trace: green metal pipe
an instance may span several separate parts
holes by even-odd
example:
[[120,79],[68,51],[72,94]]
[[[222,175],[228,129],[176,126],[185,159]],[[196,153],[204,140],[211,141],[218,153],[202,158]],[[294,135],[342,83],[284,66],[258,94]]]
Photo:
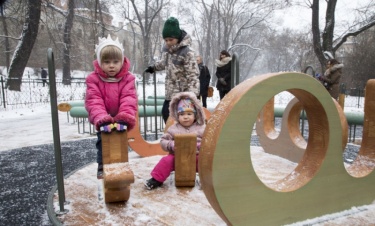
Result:
[[[354,112],[344,111],[344,113],[346,117],[347,121],[349,125],[363,125],[364,117],[364,112]],[[277,117],[282,117],[283,114],[285,109],[284,107],[274,107],[274,116]],[[302,118],[302,112],[301,114],[301,120]]]

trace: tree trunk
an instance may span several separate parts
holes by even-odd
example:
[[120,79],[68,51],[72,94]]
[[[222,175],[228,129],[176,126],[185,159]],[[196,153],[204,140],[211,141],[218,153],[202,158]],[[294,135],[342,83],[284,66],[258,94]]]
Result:
[[9,72],[9,79],[7,83],[7,87],[11,90],[17,91],[21,91],[21,86],[23,73],[26,66],[31,53],[38,34],[38,29],[41,12],[41,0],[28,0],[28,12],[23,28],[21,39],[18,44],[14,53],[13,58],[10,65]]
[[96,0],[95,5],[95,20],[97,20],[97,13],[99,10],[99,19],[101,24],[100,28],[101,26],[101,35],[98,36],[101,37],[106,37],[105,35],[105,31],[103,18],[102,14],[101,5],[99,0]]
[[10,48],[9,44],[8,31],[7,24],[5,16],[1,13],[2,22],[4,31],[4,41],[5,51],[5,55],[7,71],[9,71],[10,61]]
[[335,55],[333,51],[333,39],[334,35],[335,19],[335,9],[337,1],[338,0],[331,0],[327,2],[326,18],[325,16],[326,24],[322,35],[323,45],[323,51],[328,51]]
[[323,54],[323,50],[322,48],[320,36],[319,19],[319,0],[313,0],[313,3],[311,7],[312,9],[312,26],[313,40],[313,44],[314,52],[318,59],[321,65],[321,72],[323,72],[323,70],[325,63],[325,58]]
[[64,45],[63,58],[63,84],[65,85],[69,85],[71,84],[70,63],[71,58],[70,58],[71,38],[71,30],[73,26],[74,12],[74,1],[76,0],[69,0],[68,7],[68,13],[65,24],[64,31],[64,37],[63,35],[65,46]]

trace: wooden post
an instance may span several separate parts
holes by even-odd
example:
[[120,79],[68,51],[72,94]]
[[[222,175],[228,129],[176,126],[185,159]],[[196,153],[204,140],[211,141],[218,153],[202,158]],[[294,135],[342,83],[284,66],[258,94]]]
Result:
[[175,135],[175,184],[177,187],[186,186],[191,187],[195,186],[196,168],[196,151],[197,139],[196,134],[181,134],[179,135]]
[[103,164],[107,164],[123,162],[128,162],[128,151],[127,132],[122,132],[114,131],[110,133],[101,133],[102,139],[102,146]]
[[127,132],[112,131],[111,133],[101,133],[102,137],[103,163],[103,177],[104,197],[106,203],[112,202],[127,201],[130,196],[130,184],[134,182],[134,175],[128,164],[128,153]]

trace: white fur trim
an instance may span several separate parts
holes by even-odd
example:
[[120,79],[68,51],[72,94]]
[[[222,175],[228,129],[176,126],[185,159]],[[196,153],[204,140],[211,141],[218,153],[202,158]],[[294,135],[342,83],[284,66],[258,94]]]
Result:
[[105,37],[101,38],[99,36],[99,41],[98,45],[96,45],[95,51],[97,58],[97,60],[99,64],[99,66],[101,66],[100,57],[100,53],[102,49],[106,46],[112,45],[117,47],[121,50],[122,56],[122,61],[124,58],[124,50],[123,46],[119,41],[118,36],[114,41],[111,37],[109,33],[106,39]]

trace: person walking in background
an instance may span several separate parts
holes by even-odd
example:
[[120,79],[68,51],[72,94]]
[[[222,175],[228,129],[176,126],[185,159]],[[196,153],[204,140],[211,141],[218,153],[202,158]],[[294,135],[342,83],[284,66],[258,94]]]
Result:
[[175,17],[171,17],[166,20],[163,28],[162,35],[165,42],[163,47],[161,60],[157,61],[154,65],[150,65],[144,72],[153,73],[156,71],[166,70],[165,87],[165,100],[162,109],[162,114],[164,122],[167,122],[169,115],[169,104],[174,94],[189,91],[195,93],[196,96],[199,96],[199,71],[195,56],[195,51],[190,47],[192,40],[190,36],[184,30],[180,29],[179,22]]
[[42,67],[41,70],[41,76],[43,84],[43,87],[45,87],[45,84],[48,84],[47,80],[47,76],[48,74],[46,70]]
[[109,34],[107,38],[99,38],[99,42],[95,49],[97,60],[93,61],[94,67],[94,71],[87,76],[86,81],[86,90],[85,107],[88,113],[88,118],[91,124],[95,125],[97,131],[97,140],[96,144],[97,152],[97,164],[98,162],[97,178],[102,180],[103,174],[102,147],[101,132],[109,133],[114,129],[121,131],[130,130],[134,127],[136,122],[137,102],[137,97],[135,85],[135,76],[129,72],[130,64],[129,60],[124,55],[124,50],[122,45],[117,38],[114,42]]
[[195,94],[191,92],[182,92],[174,96],[170,103],[169,109],[171,116],[176,122],[168,128],[161,138],[160,143],[163,150],[170,153],[161,159],[154,168],[151,173],[152,178],[148,179],[145,183],[145,187],[150,190],[160,187],[169,176],[171,172],[175,170],[174,159],[174,153],[180,151],[175,149],[174,138],[176,134],[187,134],[189,133],[197,135],[196,164],[196,172],[198,172],[198,160],[202,137],[205,129],[205,116],[203,108],[200,103]]
[[323,83],[326,88],[332,97],[337,100],[339,95],[339,89],[340,81],[342,74],[342,69],[344,65],[335,59],[330,59],[329,61],[328,59],[326,66],[327,68],[324,74],[324,76],[320,76],[319,78]]
[[198,64],[200,74],[199,75],[200,86],[199,99],[201,99],[203,106],[203,107],[207,108],[207,102],[208,90],[210,82],[211,76],[209,71],[206,65],[203,64],[202,59],[200,55],[198,55],[196,59]]
[[231,61],[232,59],[230,54],[226,50],[222,50],[220,53],[219,59],[215,59],[215,64],[217,67],[216,74],[217,80],[218,78],[216,87],[219,92],[220,100],[224,98],[224,97],[231,89]]

